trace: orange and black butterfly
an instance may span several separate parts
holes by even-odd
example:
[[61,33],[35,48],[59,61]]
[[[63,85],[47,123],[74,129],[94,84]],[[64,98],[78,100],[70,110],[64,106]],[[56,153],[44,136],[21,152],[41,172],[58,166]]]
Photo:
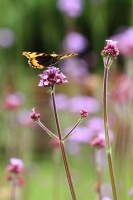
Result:
[[25,56],[29,59],[28,62],[31,67],[41,69],[46,68],[53,65],[57,63],[62,59],[68,58],[71,57],[78,55],[79,54],[73,53],[68,53],[56,54],[54,53],[50,54],[35,52],[24,52],[21,54]]

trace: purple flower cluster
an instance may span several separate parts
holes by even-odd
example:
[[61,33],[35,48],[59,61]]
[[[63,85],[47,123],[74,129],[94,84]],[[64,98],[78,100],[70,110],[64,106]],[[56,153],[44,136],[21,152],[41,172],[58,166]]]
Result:
[[23,161],[17,158],[11,158],[10,161],[11,164],[7,167],[7,172],[13,173],[17,174],[22,173],[23,167],[24,167],[24,163],[22,162]]
[[83,117],[87,117],[88,115],[88,114],[87,110],[83,109],[80,111],[80,115]]
[[11,158],[10,160],[10,164],[7,168],[6,170],[8,174],[7,175],[7,180],[11,182],[13,183],[11,184],[14,184],[19,185],[19,186],[24,184],[24,180],[22,176],[22,173],[24,168],[24,164],[22,160],[17,158]]
[[59,69],[53,66],[51,67],[50,67],[41,74],[39,74],[39,75],[41,79],[38,85],[38,86],[47,87],[51,87],[55,85],[56,84],[58,85],[63,84],[67,82],[66,77],[66,76],[61,73]]
[[32,111],[31,115],[31,119],[34,121],[38,121],[40,118],[40,114],[35,112],[35,108],[33,108]]
[[117,41],[110,40],[106,40],[107,44],[104,48],[104,49],[101,53],[102,56],[105,57],[109,56],[110,57],[113,59],[116,59],[119,54],[119,51],[116,45],[117,43]]

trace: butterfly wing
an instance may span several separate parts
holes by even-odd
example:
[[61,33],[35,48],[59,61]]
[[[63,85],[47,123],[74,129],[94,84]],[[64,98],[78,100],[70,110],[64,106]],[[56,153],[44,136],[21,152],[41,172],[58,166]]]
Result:
[[52,54],[48,54],[36,52],[23,52],[22,55],[26,56],[29,60],[28,59],[28,63],[31,67],[41,69],[51,66],[59,62],[59,60],[71,57],[78,55],[73,53],[71,54],[72,53],[67,53],[59,54],[59,55],[54,53]]
[[61,53],[63,54],[59,54],[60,58],[60,60],[63,59],[68,58],[79,55],[75,53]]
[[48,67],[57,63],[60,59],[60,57],[56,54],[48,54],[36,52],[23,52],[24,53],[22,55],[26,56],[29,60],[28,59],[28,63],[31,67],[41,69]]

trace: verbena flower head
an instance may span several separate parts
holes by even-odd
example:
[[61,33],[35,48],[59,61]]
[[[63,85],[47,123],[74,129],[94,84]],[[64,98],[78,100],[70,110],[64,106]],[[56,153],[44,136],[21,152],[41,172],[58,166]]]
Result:
[[38,121],[40,118],[40,114],[35,112],[35,108],[33,108],[32,111],[31,115],[31,119],[34,121]]
[[24,164],[22,160],[17,158],[11,158],[10,160],[10,164],[7,168],[6,170],[7,172],[7,177],[6,177],[8,181],[9,181],[13,184],[18,185],[20,186],[24,184],[24,180],[22,176],[23,168],[24,168]]
[[87,117],[88,115],[88,114],[87,110],[84,109],[80,111],[81,118],[82,117]]
[[101,148],[105,148],[106,144],[105,135],[104,133],[100,133],[95,137],[94,137],[90,143],[91,146]]
[[48,69],[42,72],[44,73],[40,74],[39,75],[41,79],[38,85],[38,86],[47,87],[51,87],[55,85],[56,84],[58,85],[63,84],[69,81],[66,80],[66,76],[65,75],[61,73],[59,69],[53,66],[52,67],[48,67]]
[[10,164],[7,168],[7,172],[18,174],[22,173],[24,165],[23,161],[21,159],[15,158],[11,158],[10,160]]
[[116,45],[117,43],[117,41],[110,40],[106,40],[107,44],[102,51],[101,54],[103,56],[104,64],[105,67],[110,67],[114,59],[116,59],[119,54],[119,51]]

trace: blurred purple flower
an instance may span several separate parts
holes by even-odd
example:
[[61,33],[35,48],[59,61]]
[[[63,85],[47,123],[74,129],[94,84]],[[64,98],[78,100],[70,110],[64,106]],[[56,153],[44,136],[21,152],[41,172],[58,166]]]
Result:
[[133,88],[131,86],[133,83],[132,77],[130,77],[124,74],[123,74],[119,77],[117,77],[116,84],[114,84],[110,97],[112,98],[113,102],[114,102],[123,103],[121,104],[129,103],[129,101],[132,102],[133,100]]
[[59,141],[57,139],[53,138],[51,138],[50,143],[53,149],[54,148],[59,148],[60,146]]
[[15,41],[15,37],[14,33],[11,29],[7,28],[2,28],[4,29],[0,29],[0,47],[4,48],[8,48],[12,47]]
[[101,199],[103,200],[113,200],[109,197],[106,196]]
[[17,158],[11,158],[10,160],[10,164],[11,165],[7,166],[6,173],[7,171],[7,177],[6,177],[8,181],[10,181],[13,186],[20,185],[18,186],[22,186],[24,184],[24,180],[22,176],[22,173],[24,168],[24,164],[22,160]]
[[17,158],[11,158],[10,161],[11,164],[7,167],[7,172],[19,174],[22,173],[24,166],[24,164],[22,160]]
[[126,56],[133,56],[133,27],[129,27],[129,28],[123,30],[119,33],[113,36],[112,35],[112,39],[117,40],[118,42],[118,47],[120,51],[120,53]]
[[[68,140],[75,142],[82,143],[89,143],[92,137],[91,131],[90,133],[89,130],[87,127],[83,126],[79,126],[75,129],[75,133],[68,138]],[[66,129],[65,132],[65,133],[69,132],[72,128],[73,127],[70,127]]]
[[99,112],[100,106],[100,104],[97,99],[93,97],[83,96],[76,96],[72,98],[69,101],[69,111],[73,113],[79,113],[79,111],[85,108],[88,112],[89,114],[96,113],[98,110]]
[[30,116],[31,112],[28,110],[21,110],[17,115],[17,120],[19,124],[19,125],[24,126],[33,126],[34,125],[33,121]]
[[88,75],[88,65],[86,61],[82,59],[78,58],[72,58],[74,59],[69,58],[71,59],[67,59],[63,61],[61,65],[62,71],[74,80],[80,83],[81,82],[83,83],[84,78],[82,77],[87,77]]
[[[56,104],[57,108],[59,111],[68,109],[69,105],[69,100],[67,96],[65,94],[61,93],[57,93],[55,96],[56,100]],[[50,107],[52,107],[52,101],[50,98]]]
[[83,0],[58,0],[57,5],[58,9],[67,14],[68,16],[73,17],[77,17],[81,15],[83,8],[83,2],[84,4]]
[[86,122],[87,123],[87,127],[93,132],[97,134],[98,133],[104,130],[104,123],[103,118],[97,117],[93,117]]
[[25,96],[20,92],[14,92],[16,93],[12,93],[8,94],[5,100],[4,105],[5,109],[12,110],[18,109],[25,101]]
[[[104,122],[102,118],[98,117],[93,117],[86,122],[88,128],[93,135],[93,139],[96,138],[98,139],[98,137],[100,142],[100,140],[104,141],[102,140],[105,136],[104,126]],[[113,132],[109,129],[109,134],[110,142],[112,142],[114,138],[114,136]],[[99,136],[101,137],[103,138],[99,138]],[[96,141],[95,142],[96,144]]]
[[133,196],[133,187],[131,187],[128,193],[129,196]]
[[68,34],[63,41],[63,47],[66,51],[71,52],[75,51],[79,52],[83,52],[88,45],[88,41],[81,33],[77,32],[72,32],[68,33]]
[[107,147],[106,146],[105,133],[99,133],[98,135],[91,140],[90,145],[94,147],[103,148]]

